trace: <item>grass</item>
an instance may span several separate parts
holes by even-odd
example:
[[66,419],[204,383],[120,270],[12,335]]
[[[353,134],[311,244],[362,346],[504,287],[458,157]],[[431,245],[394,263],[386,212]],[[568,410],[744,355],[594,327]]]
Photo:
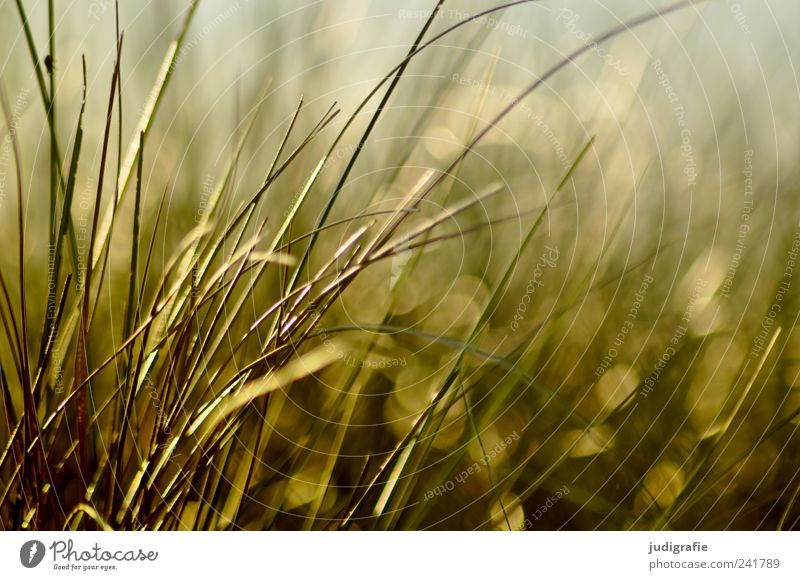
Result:
[[[697,2],[681,1],[627,20],[551,62],[497,105],[500,52],[479,66],[475,92],[458,103],[470,112],[436,162],[420,162],[419,150],[450,103],[450,90],[434,89],[426,105],[402,106],[437,46],[467,32],[466,49],[444,65],[446,74],[470,67],[492,34],[480,20],[524,12],[534,0],[510,1],[440,28],[446,0],[436,2],[402,57],[352,106],[299,99],[265,138],[261,133],[274,93],[268,77],[244,114],[238,112],[228,160],[194,212],[181,203],[152,138],[201,2],[191,2],[170,42],[147,100],[128,130],[126,51],[116,7],[114,61],[99,109],[90,105],[89,58],[82,56],[81,101],[73,119],[59,87],[61,72],[55,3],[47,3],[47,54],[43,56],[23,0],[14,2],[47,132],[47,184],[31,178],[18,110],[1,75],[0,95],[15,177],[16,202],[1,204],[14,252],[3,256],[0,272],[0,379],[4,420],[0,424],[0,521],[2,529],[205,530],[260,529],[554,529],[795,528],[800,517],[795,382],[797,303],[790,279],[797,205],[785,200],[785,221],[770,221],[765,207],[750,222],[780,255],[755,278],[740,266],[733,295],[723,295],[718,263],[684,258],[714,251],[705,223],[682,225],[670,215],[634,242],[641,203],[635,190],[598,220],[594,184],[603,158],[619,146],[592,131],[580,131],[562,148],[568,163],[534,171],[502,149],[529,104],[602,46],[700,9]],[[382,129],[399,117],[412,136],[396,147]],[[570,222],[573,205],[589,208],[587,226]],[[644,276],[657,281],[631,314]],[[357,167],[378,162],[388,167],[370,176],[356,175]],[[95,128],[99,163],[84,161]],[[678,196],[684,186],[662,179],[663,195]],[[513,183],[536,184],[540,193],[517,195]],[[765,266],[754,245],[742,262]],[[46,207],[46,223],[29,217],[31,207]],[[589,228],[588,244],[570,228]],[[732,225],[731,217],[700,214]],[[597,373],[604,355],[615,360]],[[523,139],[518,150],[537,149]]]

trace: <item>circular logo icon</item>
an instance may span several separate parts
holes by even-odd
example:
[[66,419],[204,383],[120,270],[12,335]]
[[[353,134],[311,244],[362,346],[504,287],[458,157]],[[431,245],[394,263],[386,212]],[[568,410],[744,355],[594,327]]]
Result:
[[30,540],[23,544],[20,550],[20,560],[23,566],[27,568],[33,568],[41,563],[45,555],[45,547],[43,543],[37,540]]

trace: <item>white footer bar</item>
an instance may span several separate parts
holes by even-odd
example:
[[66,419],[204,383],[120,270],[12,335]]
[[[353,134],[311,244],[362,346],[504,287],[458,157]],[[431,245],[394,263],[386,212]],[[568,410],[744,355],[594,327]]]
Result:
[[70,533],[48,532],[0,532],[0,577],[5,578],[168,578],[225,578],[222,575],[259,573],[259,578],[391,579],[398,578],[498,578],[508,574],[520,578],[577,577],[582,574],[619,578],[756,578],[761,579],[800,578],[800,536],[790,532],[511,532],[395,532],[389,533],[347,532],[156,532]]

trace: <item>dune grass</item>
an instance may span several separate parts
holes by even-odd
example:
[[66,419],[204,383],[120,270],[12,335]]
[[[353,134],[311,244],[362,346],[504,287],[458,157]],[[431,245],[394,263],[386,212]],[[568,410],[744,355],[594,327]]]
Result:
[[[622,232],[626,208],[599,251],[587,256],[550,312],[526,307],[539,300],[538,277],[569,253],[565,245],[553,250],[551,212],[582,186],[579,173],[598,156],[596,135],[582,137],[540,204],[519,214],[494,213],[509,184],[485,178],[474,191],[463,187],[466,163],[525,101],[597,47],[697,4],[686,0],[641,15],[580,46],[524,86],[495,112],[485,113],[493,71],[488,69],[468,137],[442,166],[420,169],[401,156],[382,185],[401,188],[402,195],[381,206],[378,192],[364,191],[363,211],[343,216],[336,211],[358,161],[382,150],[374,135],[412,64],[436,44],[486,16],[522,10],[534,0],[507,2],[432,33],[444,0],[438,0],[404,55],[350,112],[333,102],[323,114],[312,118],[302,98],[293,108],[256,188],[243,190],[238,176],[270,91],[268,80],[240,122],[227,166],[206,195],[191,227],[176,236],[167,220],[168,191],[147,191],[143,175],[150,161],[149,137],[201,0],[193,0],[166,54],[127,150],[124,145],[122,80],[127,56],[117,13],[116,50],[104,113],[86,110],[87,62],[83,60],[83,99],[77,119],[67,119],[59,107],[56,6],[49,0],[47,55],[37,46],[23,0],[15,1],[49,134],[48,192],[29,188],[13,109],[3,80],[0,93],[16,177],[16,258],[0,271],[0,385],[4,415],[0,461],[0,521],[3,529],[135,529],[139,530],[529,528],[796,527],[799,513],[795,430],[800,407],[790,408],[791,390],[774,371],[786,364],[796,312],[787,301],[758,355],[741,360],[708,433],[691,428],[679,409],[714,333],[689,332],[669,347],[674,326],[651,323],[665,335],[634,376],[617,365],[598,378],[577,370],[575,351],[558,352],[587,301],[638,286],[658,257],[682,241],[665,238],[620,268],[607,266],[608,252]],[[437,266],[435,250],[460,242],[480,254],[483,235],[512,223],[525,223],[518,245],[496,258],[473,316],[440,332],[407,318],[412,285]],[[103,123],[90,219],[77,218],[77,188],[86,177],[82,161],[86,115]],[[410,388],[402,382],[415,374],[419,408],[392,427],[375,405]],[[739,483],[764,446],[774,455],[768,485]],[[355,292],[375,297],[372,320],[348,320],[341,310]],[[580,335],[598,360],[614,337],[616,316],[600,336]],[[26,206],[47,203],[48,223],[27,223]],[[30,261],[33,240],[46,240],[47,264]],[[391,282],[366,294],[377,272],[391,273]],[[72,123],[70,144],[59,143],[59,127]],[[412,353],[438,352],[434,369]],[[423,131],[435,102],[413,119]],[[665,345],[672,350],[663,368],[652,369]],[[782,231],[775,234],[788,251],[793,239]],[[591,402],[597,389],[606,389],[601,407]],[[330,162],[349,143],[344,164]],[[399,177],[405,168],[416,174],[413,183]],[[482,29],[472,39],[477,46],[489,35]],[[733,358],[711,353],[718,366]],[[679,307],[669,321],[682,320]]]

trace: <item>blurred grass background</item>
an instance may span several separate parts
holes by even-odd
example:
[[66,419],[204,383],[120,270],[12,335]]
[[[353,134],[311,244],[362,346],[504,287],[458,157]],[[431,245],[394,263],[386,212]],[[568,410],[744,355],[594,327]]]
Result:
[[[258,403],[206,468],[213,482],[187,490],[162,527],[278,529],[344,527],[391,529],[791,528],[798,526],[800,371],[795,240],[800,228],[797,166],[800,86],[795,68],[800,42],[793,30],[800,6],[787,0],[741,3],[712,1],[692,5],[600,44],[554,75],[497,124],[411,218],[416,225],[499,184],[501,192],[443,221],[428,237],[448,237],[368,266],[322,316],[315,332],[292,344],[300,351],[320,346],[335,356],[331,365]],[[142,241],[156,240],[145,296],[155,296],[174,252],[203,218],[250,119],[255,120],[217,213],[224,223],[258,189],[302,98],[294,135],[309,133],[334,103],[342,111],[276,180],[254,212],[271,239],[348,116],[383,76],[401,61],[436,3],[347,0],[284,2],[201,0],[176,59],[174,72],[146,139],[142,182]],[[328,223],[399,206],[427,170],[444,171],[478,132],[545,71],[610,28],[668,3],[610,2],[538,2],[512,7],[447,35],[411,61],[338,197]],[[101,154],[109,83],[115,64],[115,6],[108,0],[84,0],[56,5],[58,132],[66,167],[81,105],[81,54],[86,55],[88,77],[84,145],[71,214],[75,225],[91,218]],[[29,338],[38,346],[47,306],[49,135],[15,2],[0,2],[1,71],[21,148],[24,175]],[[188,3],[121,1],[118,12],[125,37],[120,69],[123,150],[138,138],[137,124],[170,44],[180,31]],[[122,197],[92,325],[88,356],[90,370],[119,350],[130,269],[134,195]],[[204,384],[217,393],[216,371],[225,379],[260,355],[257,340],[226,359],[242,334],[280,298],[287,272],[276,266],[233,306],[223,304],[224,346],[203,361]],[[312,230],[378,104],[374,99],[331,154],[289,229],[288,240]],[[17,248],[17,204],[7,127],[0,156],[0,239],[5,248]],[[302,277],[321,268],[360,224],[349,222],[320,234]],[[70,390],[75,343],[64,344],[65,376],[52,367],[39,418]],[[453,395],[436,423],[404,444],[456,368],[461,396]],[[485,2],[446,1],[426,38],[491,5]],[[47,54],[47,2],[25,2],[37,45]],[[111,395],[126,371],[115,362],[93,379],[94,401]],[[100,419],[92,446],[96,463],[102,464],[114,428]],[[64,482],[58,494],[105,510],[99,498]],[[152,376],[168,407],[174,403],[167,371]],[[20,276],[14,251],[0,256],[7,281]],[[134,450],[129,448],[126,487],[136,489]],[[140,509],[160,510],[157,481]],[[110,206],[116,171],[108,170],[102,205]],[[22,390],[5,371],[15,407],[22,409]],[[0,342],[1,366],[11,368],[13,346]],[[7,422],[0,427],[5,449],[14,427]],[[302,241],[287,249],[298,260],[306,249]],[[142,389],[139,413],[153,412]],[[8,491],[15,476],[5,470],[2,482]],[[166,190],[161,221],[153,219]],[[270,80],[259,114],[254,108]],[[523,240],[540,219],[530,244]],[[569,169],[592,139],[579,165]],[[39,526],[64,524],[58,517]]]

